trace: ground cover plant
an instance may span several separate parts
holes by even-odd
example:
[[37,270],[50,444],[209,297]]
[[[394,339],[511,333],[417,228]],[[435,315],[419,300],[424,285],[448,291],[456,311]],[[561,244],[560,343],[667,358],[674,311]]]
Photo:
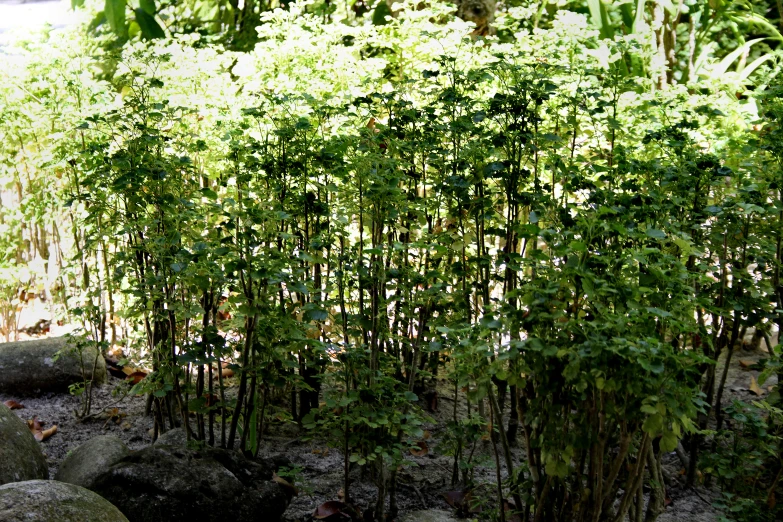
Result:
[[[452,416],[440,444],[452,457],[450,502],[464,515],[506,521],[654,521],[667,507],[664,460],[676,452],[688,487],[718,486],[727,520],[774,520],[780,517],[781,457],[780,362],[783,165],[779,6],[760,2],[544,2],[482,7],[479,31],[463,5],[408,2],[372,5],[305,2],[263,5],[209,2],[132,5],[111,0],[84,6],[85,25],[22,38],[2,48],[4,80],[0,95],[3,190],[2,220],[3,334],[12,335],[21,292],[44,293],[60,320],[81,323],[84,341],[138,369],[129,393],[145,395],[155,437],[180,426],[193,443],[234,449],[257,457],[272,423],[284,422],[342,453],[342,503],[318,506],[316,515],[385,520],[398,518],[399,475],[411,459],[429,452],[431,413],[450,407]],[[754,404],[732,403],[726,386],[730,363],[748,335],[764,348]],[[366,511],[351,502],[356,467],[378,487],[375,501]],[[482,454],[495,465],[492,480],[475,476]]]

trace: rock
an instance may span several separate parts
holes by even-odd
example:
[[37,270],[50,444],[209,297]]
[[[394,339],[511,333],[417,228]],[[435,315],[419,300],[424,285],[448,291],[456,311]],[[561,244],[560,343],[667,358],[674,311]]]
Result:
[[[48,479],[49,474],[47,463],[39,444],[34,438],[27,425],[8,408],[0,402],[0,485],[12,482],[18,482],[39,479]],[[4,520],[1,516],[0,520]]]
[[130,451],[123,441],[114,435],[104,435],[93,438],[68,454],[55,476],[55,480],[62,482],[77,485],[89,489],[93,488],[96,477],[107,470],[111,466],[130,454]]
[[187,437],[184,428],[175,428],[166,432],[158,437],[154,444],[161,445],[166,445],[182,447],[187,446]]
[[456,519],[449,512],[440,510],[423,510],[419,511],[411,512],[402,516],[399,522],[456,522]]
[[[211,448],[207,447],[202,450],[211,453],[212,457],[230,470],[234,471],[242,466],[241,462],[248,462],[245,458],[234,452],[227,452],[218,448]],[[176,447],[187,447],[188,443],[186,434],[184,428],[173,428],[157,438],[153,445],[166,445]],[[257,459],[260,464],[268,469],[274,470],[284,467],[288,467],[292,466],[292,462],[285,455],[279,454],[263,459]],[[197,441],[191,440],[191,449],[198,449],[200,445],[204,444]]]
[[55,481],[43,480],[22,481],[0,486],[0,520],[6,522],[128,522],[126,517],[113,505],[93,492],[78,486]]
[[271,466],[247,460],[236,452],[213,448],[198,450],[162,444],[156,444],[132,453],[109,467],[95,478],[92,489],[118,507],[131,522],[145,522],[153,520],[164,520],[168,522],[189,522],[196,520],[206,522],[230,520],[234,522],[258,521],[261,514],[264,521],[278,521],[288,505],[289,500],[281,485],[271,481],[273,470]]
[[[67,353],[66,337],[53,338],[0,344],[0,392],[12,393],[16,395],[37,393],[49,391],[60,392],[68,391],[69,386],[82,380],[82,367],[77,353]],[[81,354],[87,377],[91,377],[95,365],[94,383],[106,383],[106,374],[105,361],[94,347],[86,347]],[[55,362],[55,355],[62,349],[66,350]]]

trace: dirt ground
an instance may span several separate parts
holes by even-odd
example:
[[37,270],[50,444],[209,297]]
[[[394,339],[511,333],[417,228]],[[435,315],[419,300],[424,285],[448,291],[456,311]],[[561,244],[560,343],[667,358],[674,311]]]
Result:
[[[0,401],[15,399],[25,407],[15,412],[24,421],[36,417],[46,427],[58,425],[57,434],[40,444],[49,462],[50,478],[54,476],[60,464],[69,452],[95,436],[108,433],[118,436],[132,449],[138,449],[151,443],[152,418],[144,416],[144,399],[139,397],[113,398],[112,390],[122,386],[122,381],[112,377],[109,383],[94,391],[92,412],[99,413],[92,421],[79,422],[73,412],[80,407],[81,398],[63,394],[46,394],[36,397],[17,397],[0,393]],[[312,520],[313,510],[323,502],[337,499],[343,484],[342,467],[343,457],[339,450],[327,447],[323,442],[303,439],[293,424],[279,422],[271,424],[269,435],[264,438],[260,456],[285,455],[293,462],[293,475],[301,494],[293,499],[284,519],[290,522]],[[453,398],[446,389],[440,392],[440,410],[432,414],[432,422],[423,427],[431,433],[428,454],[420,456],[407,455],[407,465],[400,470],[398,501],[401,514],[427,509],[451,510],[443,495],[450,490],[452,458],[443,454],[438,445],[452,412]],[[672,453],[664,459],[664,470],[671,479],[667,492],[670,501],[666,510],[659,518],[659,522],[716,522],[720,515],[712,504],[719,496],[719,491],[700,488],[695,491],[683,489],[679,460]],[[763,348],[756,352],[736,351],[732,360],[726,386],[725,403],[735,399],[750,401],[759,397],[751,389],[751,377],[758,378],[758,372],[746,368],[767,354]],[[486,495],[491,496],[490,486],[496,480],[490,443],[478,444],[476,455],[476,482],[485,484]],[[358,469],[352,472],[351,497],[362,510],[374,502],[376,489],[370,477],[362,477]],[[760,388],[763,396],[777,380],[773,379]]]

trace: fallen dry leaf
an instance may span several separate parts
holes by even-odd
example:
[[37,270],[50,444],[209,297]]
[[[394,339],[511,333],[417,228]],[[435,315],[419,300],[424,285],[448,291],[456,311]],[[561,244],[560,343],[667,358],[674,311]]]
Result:
[[746,369],[750,368],[754,363],[754,361],[743,360],[739,360],[739,364],[741,368]]
[[283,489],[289,497],[298,496],[298,490],[295,486],[285,479],[281,477],[275,472],[273,472],[273,476],[272,480],[282,486]]
[[46,440],[56,433],[57,433],[58,429],[58,425],[53,425],[52,427],[41,432],[40,438],[36,436],[35,438],[41,442]]
[[5,406],[12,410],[19,409],[24,409],[23,405],[14,400],[8,400],[4,402]]
[[428,451],[429,451],[427,443],[423,440],[416,442],[417,448],[410,448],[410,453],[415,456],[420,457],[427,455]]
[[457,508],[462,507],[470,497],[470,492],[466,490],[456,490],[452,491],[449,491],[443,494],[446,501],[450,506]]
[[760,396],[764,393],[757,383],[757,382],[754,376],[751,376],[750,384],[748,389],[753,393],[758,396]]
[[106,364],[106,368],[109,373],[113,376],[121,379],[125,378],[129,374],[125,371],[127,367],[132,374],[132,371],[129,367],[124,366],[119,363],[119,359],[117,359],[110,357],[104,357]]
[[455,490],[453,491],[449,491],[443,494],[447,504],[456,509],[458,517],[463,518],[468,516],[471,512],[470,502],[471,502],[472,495],[470,490]]
[[105,412],[106,420],[103,426],[104,429],[110,421],[118,425],[120,425],[122,421],[127,415],[126,413],[120,412],[119,408],[115,407]]
[[313,518],[320,520],[327,519],[337,520],[342,519],[351,519],[351,516],[348,514],[349,506],[342,502],[338,501],[327,501],[317,507],[313,514]]
[[27,421],[28,428],[32,431],[42,431],[42,427],[41,423],[37,420],[37,416],[34,416],[33,419]]
[[133,382],[133,384],[137,384],[147,376],[147,373],[142,371],[135,371],[131,373],[126,377],[126,380]]
[[34,437],[37,441],[41,442],[46,440],[57,432],[58,427],[55,425],[45,430],[43,429],[42,425],[38,420],[35,415],[32,420],[27,421],[28,426],[32,433]]

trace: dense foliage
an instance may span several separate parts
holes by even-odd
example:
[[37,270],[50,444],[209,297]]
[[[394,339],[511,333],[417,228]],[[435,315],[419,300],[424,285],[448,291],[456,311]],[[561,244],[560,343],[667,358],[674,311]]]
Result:
[[[124,346],[127,354],[153,370],[132,391],[149,394],[157,434],[181,423],[191,438],[256,453],[272,409],[345,451],[346,499],[350,463],[372,467],[379,491],[375,519],[396,515],[396,474],[406,452],[420,440],[425,417],[416,399],[432,397],[440,378],[453,393],[453,482],[471,486],[472,446],[488,424],[498,468],[497,494],[524,520],[654,520],[664,507],[661,458],[681,445],[692,485],[704,470],[763,517],[780,516],[774,500],[781,474],[779,393],[751,406],[722,407],[726,373],[715,371],[752,327],[770,350],[764,375],[780,372],[780,350],[768,339],[773,326],[782,327],[780,267],[783,260],[783,153],[779,39],[773,7],[760,2],[626,2],[612,8],[603,2],[539,3],[503,9],[494,16],[498,37],[481,38],[446,5],[393,4],[393,17],[316,2],[253,11],[255,35],[238,46],[236,33],[249,34],[231,2],[159,5],[107,1],[90,27],[43,34],[4,49],[0,101],[4,187],[2,212],[3,326],[10,337],[20,290],[45,292],[64,314],[81,319],[94,342]],[[226,391],[223,363],[238,374],[238,387]],[[733,472],[753,477],[753,487],[736,483]],[[478,410],[478,417],[458,415],[460,404]],[[748,29],[764,38],[740,37]]]

